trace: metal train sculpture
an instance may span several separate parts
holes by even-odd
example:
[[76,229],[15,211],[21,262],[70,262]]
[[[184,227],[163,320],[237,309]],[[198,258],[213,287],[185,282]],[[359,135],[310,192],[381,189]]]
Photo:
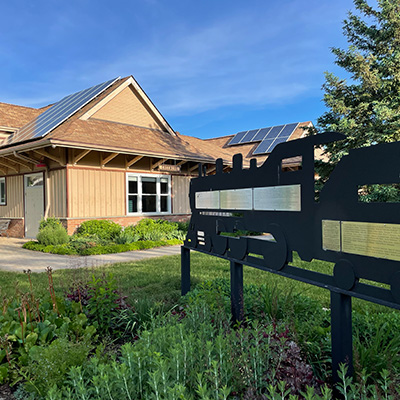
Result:
[[[352,374],[352,297],[356,297],[400,310],[400,202],[386,203],[367,203],[360,201],[359,190],[365,185],[391,185],[400,183],[400,142],[384,144],[353,150],[338,163],[320,193],[319,201],[315,200],[314,148],[344,138],[342,134],[330,132],[288,142],[277,145],[263,165],[258,167],[255,159],[251,160],[249,169],[242,169],[242,157],[239,153],[233,157],[233,169],[224,174],[222,160],[217,160],[215,175],[206,176],[200,164],[199,177],[191,180],[189,197],[192,214],[188,234],[181,251],[181,275],[182,295],[190,291],[190,250],[195,250],[230,260],[231,284],[231,304],[233,320],[243,319],[243,264],[247,265],[330,290],[331,306],[332,371],[334,382],[338,381],[339,363],[346,362],[349,366],[348,375]],[[302,260],[309,261],[316,259],[334,263],[332,275],[325,274],[291,265],[293,252],[297,252]],[[283,167],[284,161],[292,158],[301,159],[301,169],[287,172]],[[250,231],[262,233],[262,235],[234,237],[228,235],[238,231]],[[381,283],[376,285],[368,281]]]
[[[400,142],[379,145],[353,150],[339,162],[321,192],[319,201],[315,201],[314,146],[344,139],[343,135],[331,132],[278,144],[263,165],[257,167],[256,160],[251,160],[249,169],[242,169],[242,155],[233,156],[233,170],[227,174],[223,172],[222,160],[217,161],[216,174],[192,179],[190,187],[190,204],[192,212],[187,239],[184,243],[186,247],[224,257],[265,270],[276,271],[293,278],[328,288],[338,288],[355,296],[400,309],[400,203],[365,203],[359,201],[359,187],[363,185],[400,183]],[[335,263],[333,276],[297,268],[288,264],[292,259],[292,251],[297,251],[302,260],[309,261],[317,259]],[[283,171],[282,160],[301,157],[303,167],[296,171]],[[273,235],[265,236],[230,237],[224,235],[238,230],[261,232]],[[360,278],[390,285],[390,290],[360,282]]]

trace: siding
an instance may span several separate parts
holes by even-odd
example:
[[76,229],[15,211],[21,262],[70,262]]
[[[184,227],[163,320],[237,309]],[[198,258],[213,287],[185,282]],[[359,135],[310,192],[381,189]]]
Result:
[[70,168],[68,171],[68,190],[69,212],[69,217],[74,218],[102,217],[121,216],[126,215],[125,208],[126,201],[125,196],[125,171],[109,171],[103,170]]
[[172,208],[173,214],[191,214],[189,199],[189,193],[190,181],[191,177],[185,176],[172,176]]
[[59,169],[61,170],[50,171],[48,175],[49,177],[49,181],[45,183],[49,185],[47,189],[48,195],[49,208],[48,215],[51,217],[56,217],[61,218],[67,216],[66,197],[66,169]]
[[152,113],[143,102],[130,87],[127,87],[92,116],[92,118],[140,126],[158,129],[163,129]]
[[0,217],[15,218],[20,218],[24,217],[24,212],[23,189],[23,175],[16,176],[6,177],[6,206],[0,206]]

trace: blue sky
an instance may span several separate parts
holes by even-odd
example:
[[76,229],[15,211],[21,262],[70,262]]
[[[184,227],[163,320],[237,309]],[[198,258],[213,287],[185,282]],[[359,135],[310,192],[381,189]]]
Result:
[[133,75],[175,130],[185,134],[205,138],[231,134],[239,131],[286,123],[310,120],[315,121],[324,111],[321,86],[324,81],[324,70],[344,75],[334,64],[334,58],[330,51],[331,46],[345,47],[346,41],[342,34],[342,22],[349,10],[354,8],[351,0],[284,0],[278,1],[176,0],[106,1],[69,0],[1,1],[2,26],[0,37],[0,101],[27,106],[40,107],[59,100],[64,96],[118,76]]

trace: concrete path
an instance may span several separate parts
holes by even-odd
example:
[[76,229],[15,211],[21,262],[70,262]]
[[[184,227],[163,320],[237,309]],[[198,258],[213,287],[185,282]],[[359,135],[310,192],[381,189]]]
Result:
[[60,269],[71,268],[90,267],[125,262],[132,262],[154,257],[180,254],[180,246],[170,246],[151,249],[113,254],[86,256],[73,256],[50,254],[23,249],[22,246],[27,240],[0,237],[0,270],[19,272],[29,269],[33,272],[44,272],[46,267],[50,266],[55,270]]

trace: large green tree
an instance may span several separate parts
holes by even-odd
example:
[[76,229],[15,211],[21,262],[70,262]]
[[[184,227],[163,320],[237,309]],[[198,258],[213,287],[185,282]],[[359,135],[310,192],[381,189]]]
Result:
[[336,58],[335,63],[347,72],[348,79],[340,78],[329,72],[325,73],[326,81],[323,87],[325,92],[323,100],[328,109],[317,121],[317,131],[338,131],[346,134],[346,140],[327,146],[327,151],[330,155],[331,163],[335,163],[352,148],[367,146],[378,143],[395,141],[400,140],[400,0],[378,0],[375,10],[366,0],[354,0],[356,11],[348,13],[348,17],[343,24],[343,30],[349,44],[348,49],[333,48],[332,51]]

